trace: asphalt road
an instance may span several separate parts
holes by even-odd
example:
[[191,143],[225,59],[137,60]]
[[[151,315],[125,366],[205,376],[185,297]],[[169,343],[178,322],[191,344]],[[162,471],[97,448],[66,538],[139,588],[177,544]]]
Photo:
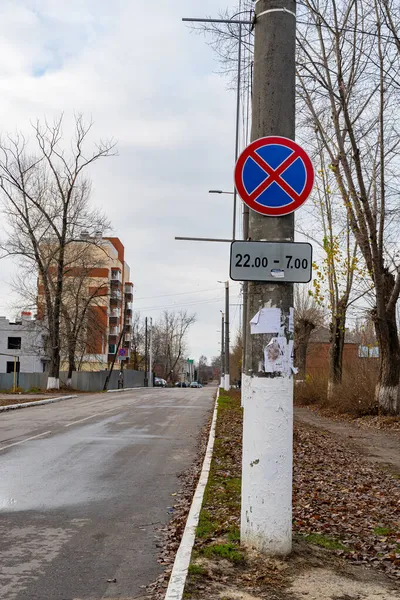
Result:
[[[162,570],[157,562],[159,529],[169,520],[176,490],[180,486],[178,475],[190,465],[195,457],[197,436],[211,414],[216,387],[207,387],[202,389],[158,389],[86,396],[41,407],[33,407],[0,414],[0,600],[65,600],[134,599],[144,595],[144,586],[152,582]],[[116,584],[106,581],[116,578]]]

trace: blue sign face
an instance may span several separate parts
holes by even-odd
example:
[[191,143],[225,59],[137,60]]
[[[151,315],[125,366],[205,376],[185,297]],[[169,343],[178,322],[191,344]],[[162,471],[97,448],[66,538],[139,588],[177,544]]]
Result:
[[254,141],[240,156],[235,171],[235,183],[238,191],[243,201],[256,211],[269,216],[278,216],[291,213],[304,203],[311,191],[314,179],[313,167],[309,158],[303,149],[291,140],[279,137],[269,137]]

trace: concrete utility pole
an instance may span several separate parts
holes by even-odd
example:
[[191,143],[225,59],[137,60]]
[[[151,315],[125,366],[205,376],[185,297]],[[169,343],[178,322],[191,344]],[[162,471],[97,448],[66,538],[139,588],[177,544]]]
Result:
[[225,381],[224,379],[225,369],[225,360],[224,339],[224,329],[225,325],[224,320],[224,314],[222,311],[221,330],[221,370],[220,387],[224,389],[224,385]]
[[145,317],[145,368],[144,383],[144,387],[148,387],[148,319],[149,318]]
[[[269,283],[247,282],[247,312],[244,325],[247,329],[242,391],[244,398],[243,469],[242,490],[241,538],[243,543],[271,555],[287,555],[291,550],[292,530],[292,454],[293,408],[293,379],[288,372],[264,373],[264,350],[274,335],[268,334],[250,335],[250,320],[264,307],[279,308],[281,312],[281,335],[287,342],[294,337],[289,324],[289,311],[293,304],[293,285],[286,283]],[[295,139],[295,67],[296,5],[295,0],[256,0],[252,140],[271,135],[278,135]],[[281,241],[294,241],[294,214],[281,217],[265,217],[250,209],[248,237],[252,240]]]
[[224,388],[226,391],[230,390],[230,334],[229,311],[229,281],[226,281],[225,284],[225,365]]
[[148,385],[149,387],[153,387],[153,320],[154,319],[150,318],[149,337],[149,364]]

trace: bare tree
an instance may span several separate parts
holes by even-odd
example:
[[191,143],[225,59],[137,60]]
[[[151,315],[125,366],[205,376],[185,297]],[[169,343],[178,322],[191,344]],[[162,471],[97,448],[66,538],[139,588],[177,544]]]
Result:
[[[400,290],[400,272],[397,249],[398,209],[398,162],[400,138],[398,130],[398,113],[400,85],[400,45],[399,38],[400,10],[396,0],[306,0],[298,5],[298,86],[299,98],[298,113],[303,117],[302,128],[306,127],[305,141],[313,140],[318,135],[328,156],[329,166],[334,174],[352,233],[364,260],[375,291],[374,322],[380,349],[380,374],[375,396],[383,410],[390,413],[400,412],[399,390],[400,386],[400,349],[396,319],[396,306]],[[224,74],[231,75],[236,61],[237,32],[232,24],[214,26],[206,25],[200,29],[211,36],[211,44],[216,52]],[[244,65],[252,65],[251,31],[248,52],[244,59]],[[251,8],[251,3],[245,0],[239,4],[239,8]],[[338,312],[343,313],[343,301]],[[340,350],[341,339],[336,346]],[[232,12],[223,16],[234,16]]]
[[186,339],[187,333],[191,325],[195,323],[196,317],[194,314],[188,314],[187,311],[182,310],[177,313],[171,311],[165,310],[162,315],[153,327],[153,363],[161,369],[163,377],[168,381],[174,380],[177,375],[177,370],[186,350]]
[[208,360],[206,356],[205,355],[201,355],[199,359],[197,378],[197,381],[201,383],[206,382],[208,382]]
[[392,36],[397,48],[399,55],[400,53],[400,8],[398,3],[394,0],[381,0],[380,5],[382,8],[386,25],[388,29]]
[[243,341],[240,332],[236,336],[235,342],[231,350],[230,357],[230,377],[232,383],[237,382],[241,379],[242,368],[243,346]]
[[324,311],[313,295],[308,292],[312,291],[303,285],[298,284],[295,288],[295,294],[294,299],[295,307],[294,316],[295,338],[294,347],[296,362],[299,372],[299,378],[304,380],[306,376],[306,370],[307,350],[311,334],[313,330],[320,327],[324,324],[325,318]]
[[314,206],[317,210],[313,212],[316,223],[316,230],[321,231],[322,239],[313,238],[322,251],[322,263],[316,266],[312,294],[317,304],[322,306],[325,302],[325,289],[328,300],[327,306],[330,314],[330,328],[331,336],[330,340],[328,380],[328,398],[332,399],[337,387],[342,381],[344,344],[345,340],[347,312],[349,308],[364,292],[352,294],[355,278],[367,278],[367,272],[359,267],[358,246],[352,234],[347,212],[341,201],[347,199],[342,197],[343,189],[339,190],[333,173],[329,167],[325,151],[316,132],[317,150],[314,160],[319,162],[312,201]]
[[400,349],[396,319],[396,305],[400,290],[400,266],[396,258],[397,245],[399,176],[395,165],[398,161],[400,140],[398,128],[399,82],[400,65],[399,54],[391,36],[384,32],[385,22],[379,0],[369,3],[364,0],[305,0],[309,24],[299,30],[299,63],[298,68],[299,88],[304,110],[309,115],[309,126],[313,133],[317,131],[326,152],[346,209],[350,226],[374,285],[375,295],[374,321],[380,349],[380,375],[376,393],[379,404],[386,413],[399,412]]
[[0,140],[0,188],[2,193],[3,211],[7,224],[9,236],[2,246],[4,255],[19,256],[22,262],[31,264],[39,273],[39,296],[44,300],[38,312],[46,319],[49,333],[50,365],[48,388],[59,388],[60,354],[60,327],[67,246],[78,238],[81,231],[86,229],[93,238],[95,233],[108,227],[108,222],[100,213],[89,207],[90,183],[84,176],[85,170],[98,159],[114,154],[115,145],[113,141],[100,142],[93,151],[87,154],[86,143],[92,124],[86,125],[80,115],[75,118],[75,131],[74,138],[68,151],[63,146],[63,116],[52,124],[36,122],[32,126],[36,151],[31,153],[29,144],[23,135],[3,136]]
[[145,358],[145,328],[144,321],[141,316],[139,312],[135,312],[133,316],[132,323],[131,357],[131,362],[133,370],[139,370],[141,366],[144,366]]

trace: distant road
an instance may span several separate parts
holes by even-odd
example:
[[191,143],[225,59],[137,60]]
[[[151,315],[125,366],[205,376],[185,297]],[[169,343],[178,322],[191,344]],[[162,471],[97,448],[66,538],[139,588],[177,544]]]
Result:
[[[190,465],[195,457],[197,436],[211,413],[216,387],[208,387],[201,389],[139,389],[118,394],[95,394],[44,406],[0,413],[0,600],[72,600],[129,599],[144,596],[144,586],[152,582],[161,571],[157,558],[159,550],[156,545],[159,535],[156,530],[168,521],[174,500],[173,494],[179,487],[178,475]],[[115,578],[117,583],[106,582]]]

